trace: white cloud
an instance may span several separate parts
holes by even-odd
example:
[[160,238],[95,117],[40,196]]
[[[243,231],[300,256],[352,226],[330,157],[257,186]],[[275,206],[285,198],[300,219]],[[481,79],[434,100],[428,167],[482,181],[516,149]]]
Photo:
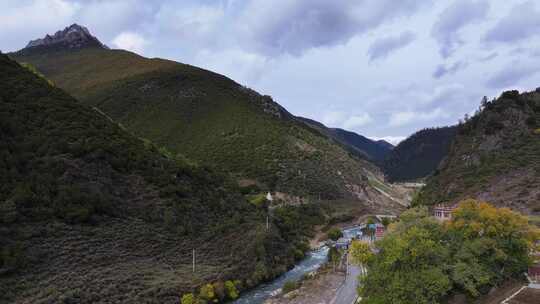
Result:
[[347,118],[343,124],[343,128],[348,129],[354,129],[368,124],[372,122],[373,120],[371,116],[367,113],[361,113],[363,114],[355,115],[351,116]]
[[433,121],[439,118],[444,118],[449,116],[440,108],[435,108],[434,110],[426,112],[414,111],[408,111],[393,113],[390,115],[389,125],[393,127],[397,127],[407,125],[413,123],[429,121]]
[[344,112],[338,111],[329,111],[324,113],[322,119],[322,123],[326,125],[328,127],[335,127],[339,125],[344,121],[346,116]]
[[249,85],[249,84],[257,81],[263,73],[268,71],[270,60],[267,58],[258,54],[246,52],[240,49],[231,49],[219,52],[206,49],[197,53],[193,63],[196,65],[219,73],[223,73],[227,76],[244,85]]
[[114,38],[113,43],[114,46],[121,49],[124,49],[138,53],[143,53],[145,47],[148,43],[143,36],[136,33],[130,32],[122,32]]
[[[66,27],[72,22],[72,18],[80,8],[78,4],[67,1],[59,0],[36,0],[32,1],[8,0],[2,0],[0,7],[0,46],[4,51],[9,50],[15,50],[24,47],[29,40],[43,37],[47,33],[53,33]],[[28,39],[22,39],[22,37],[28,37]]]

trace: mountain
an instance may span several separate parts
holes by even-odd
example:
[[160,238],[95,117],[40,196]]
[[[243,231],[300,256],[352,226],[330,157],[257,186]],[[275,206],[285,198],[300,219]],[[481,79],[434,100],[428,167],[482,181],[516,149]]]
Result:
[[351,152],[359,157],[367,159],[375,163],[380,164],[390,153],[393,148],[393,145],[383,140],[375,141],[356,133],[338,128],[329,128],[321,123],[311,119],[301,117],[297,117],[297,119],[316,129],[320,132],[343,146]]
[[395,202],[406,203],[405,199],[397,193],[383,195],[373,184],[384,184],[381,171],[369,161],[357,157],[341,146],[295,118],[269,96],[264,96],[221,75],[192,66],[162,59],[149,59],[124,50],[110,50],[100,46],[90,46],[81,48],[26,48],[9,56],[20,62],[31,64],[41,73],[86,105],[98,108],[138,137],[146,138],[168,149],[174,154],[181,153],[190,158],[232,175],[243,186],[254,185],[262,189],[279,192],[282,199],[294,201],[304,198],[338,199],[345,198],[363,201],[368,207],[382,210],[393,210],[401,206]]
[[395,181],[399,182],[412,181],[424,178],[433,173],[437,168],[442,159],[447,155],[456,132],[456,126],[449,127],[433,128],[421,130],[417,132],[398,144],[389,154],[385,160],[383,165],[383,169],[389,181]]
[[390,150],[394,149],[395,146],[391,143],[390,143],[385,140],[378,140],[374,142],[376,142],[376,143],[385,148],[389,150]]
[[[93,303],[102,301],[118,303],[179,303],[179,295],[205,283],[238,279],[247,288],[281,273],[294,262],[299,238],[309,227],[302,224],[313,214],[306,206],[302,219],[293,221],[295,229],[288,228],[276,214],[266,228],[266,211],[246,201],[235,182],[202,166],[195,165],[179,155],[175,156],[146,140],[135,137],[99,110],[82,104],[35,73],[0,53],[0,193],[0,303]],[[196,252],[196,271],[192,273],[192,250]]]
[[42,50],[59,49],[78,49],[86,47],[108,48],[95,37],[93,37],[87,28],[76,24],[71,25],[63,30],[57,31],[53,36],[47,35],[43,38],[30,41],[22,51],[22,53],[29,53],[38,52]]
[[457,134],[452,144],[448,155],[434,175],[427,179],[427,184],[414,203],[430,205],[444,202],[453,203],[467,197],[488,201],[499,206],[504,206],[526,213],[540,213],[540,88],[535,91],[520,94],[516,91],[507,91],[494,101],[484,100],[479,112],[458,127]]

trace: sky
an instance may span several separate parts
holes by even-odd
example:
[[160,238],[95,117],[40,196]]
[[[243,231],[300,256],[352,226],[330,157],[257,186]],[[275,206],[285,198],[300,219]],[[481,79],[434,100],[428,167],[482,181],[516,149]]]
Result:
[[225,75],[272,98],[294,114],[318,120],[330,127],[344,128],[375,139],[386,139],[394,144],[421,128],[450,125],[477,109],[483,96],[493,99],[509,88],[525,91],[540,87],[540,0],[507,0],[503,1],[471,0],[331,0],[152,0],[0,0],[0,50],[7,52],[23,48],[29,40],[43,37],[74,23],[86,26],[94,36],[110,47],[127,49],[148,57],[166,58],[202,67]]

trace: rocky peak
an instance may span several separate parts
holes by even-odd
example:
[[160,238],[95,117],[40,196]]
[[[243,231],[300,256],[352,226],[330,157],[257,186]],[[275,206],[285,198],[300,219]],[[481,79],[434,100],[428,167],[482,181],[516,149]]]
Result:
[[57,46],[66,48],[71,49],[81,48],[89,46],[99,47],[106,48],[97,38],[92,35],[86,27],[77,24],[73,24],[67,27],[63,30],[58,31],[52,36],[48,34],[42,39],[31,40],[24,49],[39,47],[44,47]]

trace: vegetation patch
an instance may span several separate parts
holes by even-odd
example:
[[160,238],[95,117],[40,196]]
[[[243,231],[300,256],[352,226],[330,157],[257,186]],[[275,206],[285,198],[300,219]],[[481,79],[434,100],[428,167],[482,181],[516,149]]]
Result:
[[384,238],[376,243],[378,253],[365,255],[366,250],[356,249],[358,260],[367,264],[368,270],[367,275],[361,277],[361,286],[359,291],[365,303],[442,303],[450,296],[457,293],[465,294],[471,301],[510,279],[521,279],[530,262],[529,254],[540,235],[540,230],[527,224],[527,218],[504,208],[498,209],[486,203],[473,200],[465,200],[455,210],[451,221],[442,223],[429,216],[427,208],[416,208],[403,213],[399,222],[390,225],[389,232]]

